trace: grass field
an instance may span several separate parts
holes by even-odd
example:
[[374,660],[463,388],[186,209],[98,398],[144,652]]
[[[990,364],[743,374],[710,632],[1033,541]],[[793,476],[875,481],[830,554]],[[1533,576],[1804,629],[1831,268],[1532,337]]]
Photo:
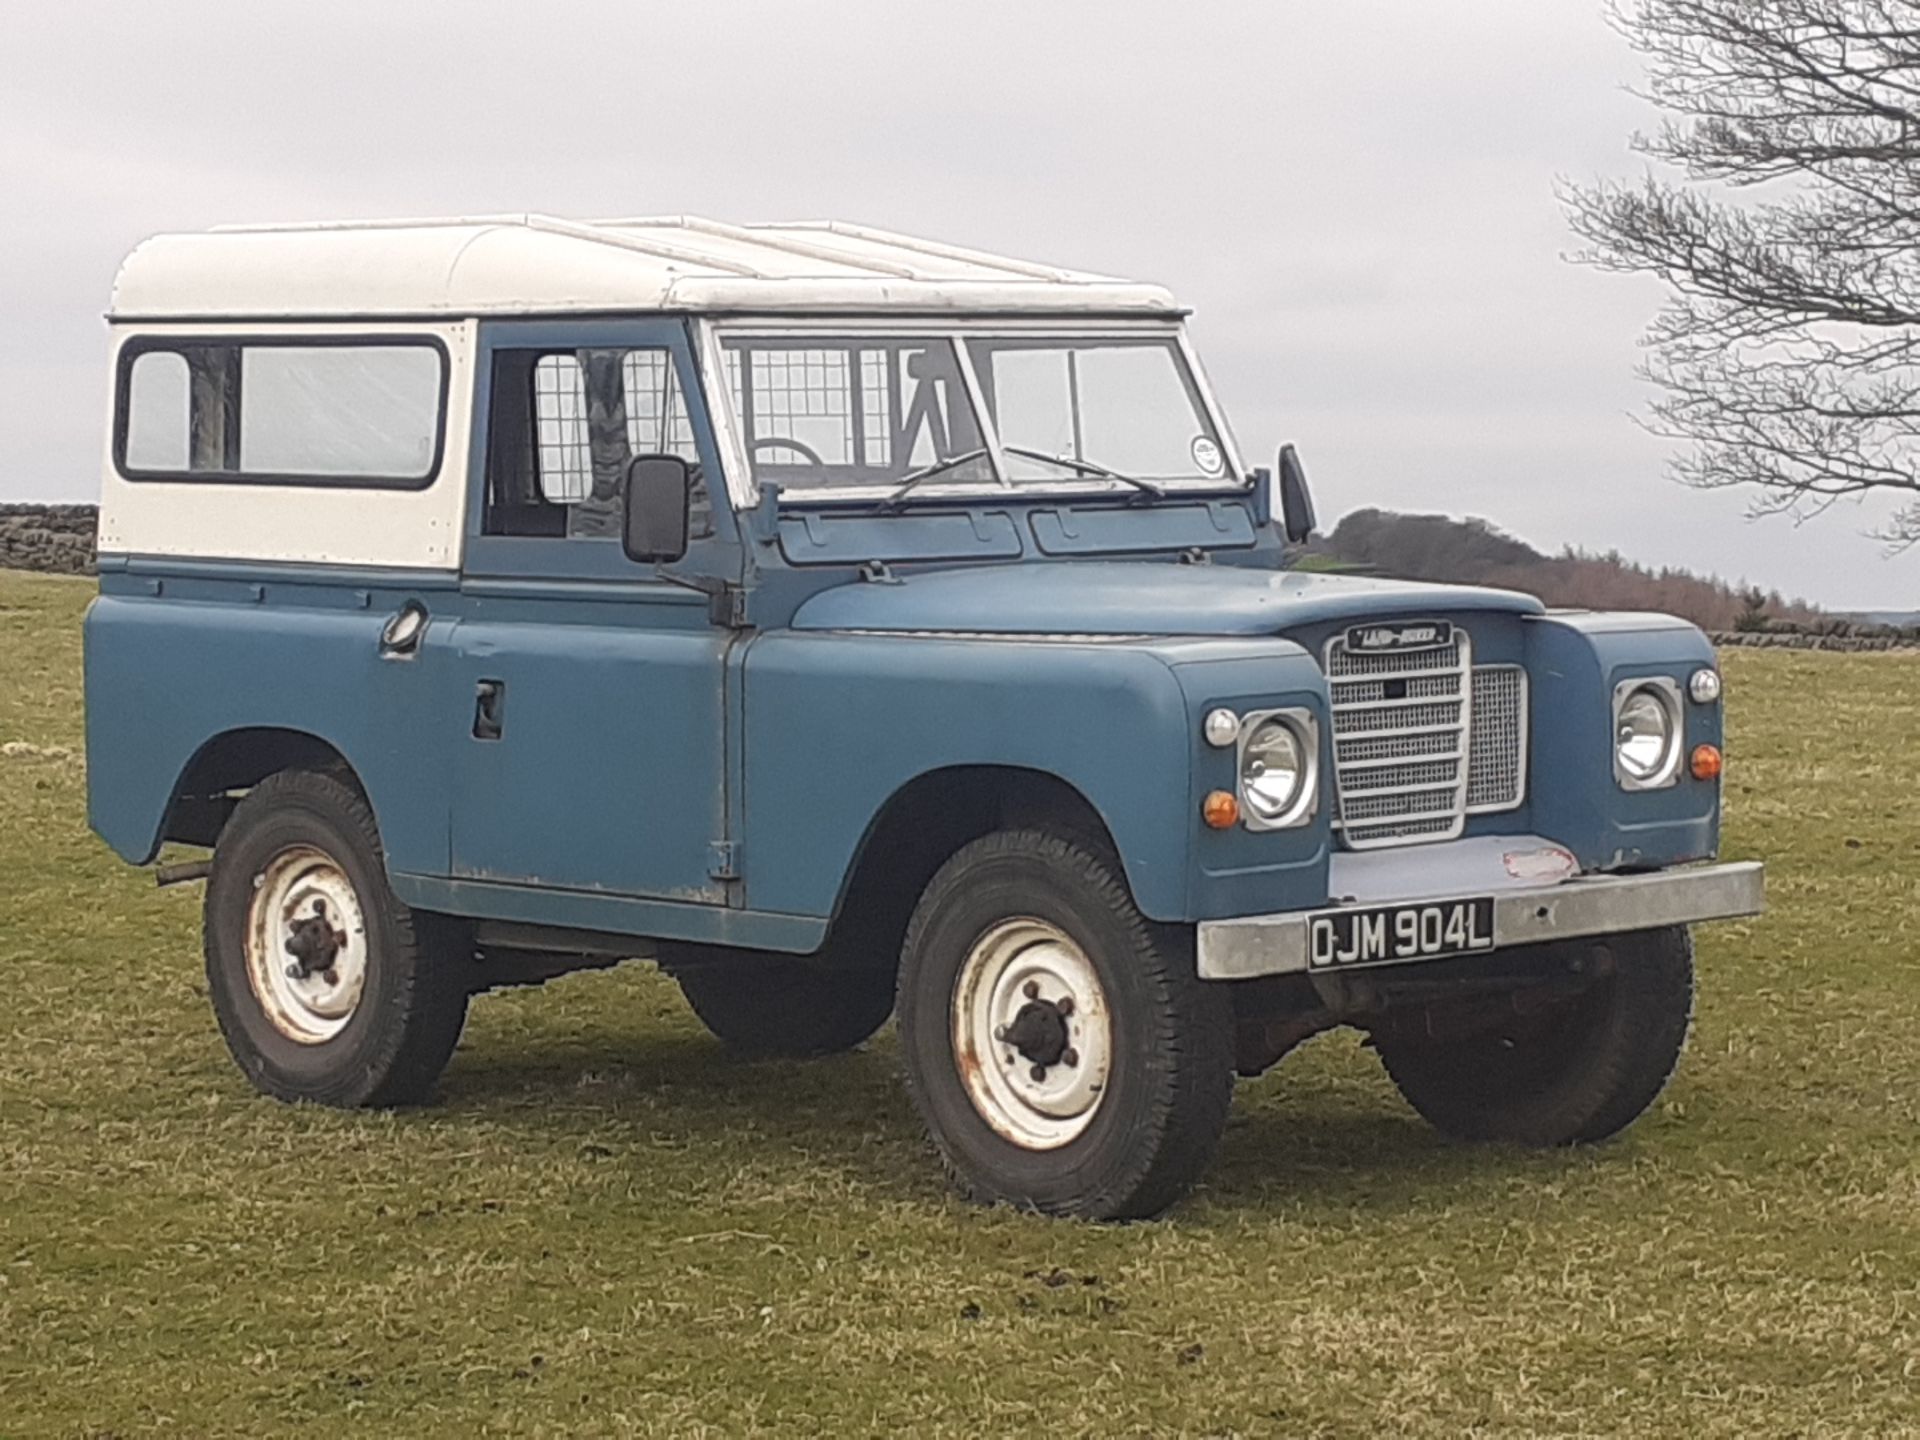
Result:
[[668,981],[634,966],[478,1000],[436,1107],[400,1114],[330,1113],[256,1099],[227,1060],[203,995],[195,886],[160,892],[85,829],[78,643],[86,582],[0,575],[0,1435],[672,1434],[1785,1435],[1920,1435],[1920,657],[1731,653],[1730,854],[1771,863],[1771,914],[1703,931],[1697,1032],[1676,1084],[1634,1131],[1600,1150],[1543,1155],[1452,1147],[1422,1128],[1351,1037],[1323,1037],[1241,1092],[1219,1162],[1195,1197],[1161,1223],[1108,1229],[972,1209],[948,1197],[894,1078],[894,1043],[810,1065],[736,1063],[700,1030]]

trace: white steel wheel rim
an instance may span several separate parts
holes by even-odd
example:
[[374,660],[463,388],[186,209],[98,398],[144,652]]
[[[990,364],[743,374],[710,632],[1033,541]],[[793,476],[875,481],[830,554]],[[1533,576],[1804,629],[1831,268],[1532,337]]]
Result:
[[245,935],[247,970],[254,994],[265,1016],[283,1036],[303,1044],[320,1044],[337,1036],[353,1018],[364,989],[368,960],[367,926],[356,889],[337,862],[318,848],[299,846],[280,851],[254,877]]
[[[1096,970],[1080,946],[1055,924],[1032,918],[1014,918],[997,923],[976,941],[963,961],[955,988],[952,1019],[954,1052],[962,1083],[975,1110],[999,1136],[1022,1148],[1037,1151],[1057,1149],[1074,1141],[1092,1125],[1108,1088],[1113,1049],[1110,1010]],[[1037,1052],[1041,1060],[1051,1057],[1055,1042],[1064,1042],[1064,1051],[1045,1065],[1010,1043],[1024,1009],[1033,1004],[1054,1009],[1053,1019],[1041,1018],[1050,1042]]]

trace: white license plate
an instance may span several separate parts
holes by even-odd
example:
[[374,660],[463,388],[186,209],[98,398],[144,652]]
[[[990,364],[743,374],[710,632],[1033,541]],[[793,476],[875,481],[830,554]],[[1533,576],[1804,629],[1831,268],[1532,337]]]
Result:
[[1494,949],[1492,897],[1476,897],[1433,903],[1345,909],[1319,913],[1310,917],[1310,969],[1322,970],[1440,958]]

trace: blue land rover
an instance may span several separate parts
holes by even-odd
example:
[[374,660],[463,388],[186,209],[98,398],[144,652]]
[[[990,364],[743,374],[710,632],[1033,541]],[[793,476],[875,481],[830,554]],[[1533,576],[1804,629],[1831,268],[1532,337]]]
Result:
[[205,878],[205,964],[216,1016],[241,1070],[269,1095],[351,1107],[422,1099],[454,1050],[472,993],[630,956],[657,961],[717,1037],[742,1051],[804,1056],[857,1046],[895,1015],[906,1084],[955,1183],[974,1197],[1092,1218],[1156,1214],[1189,1187],[1217,1146],[1233,1086],[1324,1028],[1363,1029],[1411,1105],[1450,1134],[1547,1146],[1606,1138],[1646,1109],[1677,1064],[1692,1013],[1691,923],[1759,909],[1760,867],[1717,864],[1722,712],[1713,652],[1698,630],[1664,616],[1552,612],[1522,594],[1310,573],[1289,564],[1314,522],[1292,451],[1272,471],[1247,467],[1165,290],[839,223],[738,226],[689,217],[582,222],[524,216],[242,229],[157,237],[133,251],[115,283],[98,597],[85,629],[91,824],[128,861],[151,864],[168,841],[212,851],[162,878]]

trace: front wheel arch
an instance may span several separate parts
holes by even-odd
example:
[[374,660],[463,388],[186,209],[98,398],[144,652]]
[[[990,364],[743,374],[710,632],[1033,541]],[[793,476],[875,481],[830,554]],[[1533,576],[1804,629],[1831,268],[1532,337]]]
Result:
[[836,965],[865,956],[883,957],[890,969],[896,961],[915,902],[941,866],[969,843],[1001,829],[1034,829],[1077,842],[1101,855],[1125,881],[1125,862],[1107,820],[1081,790],[1050,772],[1015,766],[972,765],[947,767],[923,773],[896,789],[874,816],[855,851],[835,903],[821,955]]

